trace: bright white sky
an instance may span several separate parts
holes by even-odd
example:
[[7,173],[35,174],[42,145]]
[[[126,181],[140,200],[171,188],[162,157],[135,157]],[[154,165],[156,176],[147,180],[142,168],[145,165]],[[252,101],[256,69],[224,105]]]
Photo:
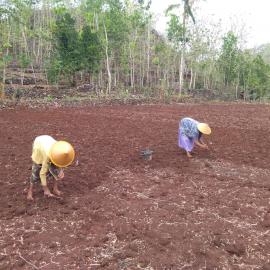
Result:
[[[216,21],[221,20],[224,31],[229,30],[232,23],[239,22],[239,27],[244,26],[247,43],[246,47],[252,47],[266,43],[270,43],[270,0],[200,0],[197,4],[198,8],[196,17],[203,18],[211,18],[212,21]],[[152,5],[151,9],[156,15],[158,13],[156,27],[159,32],[165,32],[166,26],[166,19],[163,13],[170,4],[177,4],[182,2],[182,0],[152,0]]]

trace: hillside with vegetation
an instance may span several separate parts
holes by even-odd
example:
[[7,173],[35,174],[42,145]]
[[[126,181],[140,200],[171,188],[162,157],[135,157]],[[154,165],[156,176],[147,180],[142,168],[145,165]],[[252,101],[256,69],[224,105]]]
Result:
[[154,17],[150,10],[151,1],[136,0],[88,0],[75,2],[60,0],[3,0],[0,9],[0,82],[1,97],[26,95],[34,97],[62,96],[65,91],[74,95],[79,92],[101,96],[117,96],[139,95],[162,98],[171,96],[196,95],[210,98],[231,99],[255,99],[268,98],[270,82],[269,45],[262,46],[255,51],[248,50],[243,47],[241,38],[236,32],[230,31],[221,36],[220,25],[215,25],[201,21],[199,12],[194,8],[199,1],[180,1],[179,5],[169,6],[166,12],[168,19],[167,35],[161,35],[154,28]]
[[268,42],[267,44],[263,44],[255,49],[255,52],[260,55],[261,55],[264,61],[269,65],[270,65],[270,45]]

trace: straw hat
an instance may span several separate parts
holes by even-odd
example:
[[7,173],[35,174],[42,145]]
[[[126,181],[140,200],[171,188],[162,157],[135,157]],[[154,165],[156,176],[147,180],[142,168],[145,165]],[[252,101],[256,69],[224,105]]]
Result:
[[52,145],[50,152],[50,156],[49,156],[52,163],[56,165],[58,167],[66,167],[72,163],[74,159],[75,155],[75,153],[74,149],[71,144],[65,141],[58,141]]
[[208,135],[212,134],[211,133],[211,129],[208,124],[204,123],[199,123],[197,126],[198,130],[202,133]]

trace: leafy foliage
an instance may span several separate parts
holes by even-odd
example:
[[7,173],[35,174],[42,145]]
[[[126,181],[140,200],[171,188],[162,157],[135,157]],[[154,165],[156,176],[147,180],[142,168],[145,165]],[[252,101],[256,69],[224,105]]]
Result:
[[239,51],[238,46],[238,42],[237,38],[234,33],[230,31],[227,34],[223,39],[223,44],[221,54],[219,60],[219,65],[221,70],[224,74],[224,82],[226,86],[227,86],[235,80],[237,76],[237,69],[239,61],[238,55]]
[[151,5],[151,0],[87,0],[83,1],[47,0],[4,0],[0,8],[0,76],[2,83],[6,80],[6,70],[10,64],[19,66],[22,76],[25,68],[31,66],[32,71],[36,67],[41,70],[45,68],[49,82],[54,83],[65,81],[75,85],[77,81],[89,80],[91,84],[98,84],[102,91],[106,89],[109,81],[112,87],[133,93],[137,92],[154,94],[160,89],[165,92],[178,93],[181,84],[185,92],[188,87],[194,90],[213,89],[220,93],[234,93],[235,98],[244,92],[246,96],[266,97],[270,96],[269,45],[261,46],[254,51],[241,49],[239,45],[242,40],[234,31],[230,31],[223,38],[218,30],[219,25],[206,25],[198,19],[196,14],[196,25],[193,10],[193,5],[197,1],[185,0],[179,0],[178,4],[169,6],[166,13],[170,20],[168,24],[167,39],[158,33],[153,27],[153,17],[149,9]]
[[85,25],[82,30],[82,32],[80,38],[79,43],[81,62],[81,69],[84,70],[88,71],[92,73],[98,71],[100,67],[100,62],[102,58],[102,50],[101,43],[98,37],[97,33],[93,33],[89,25]]
[[185,41],[183,39],[185,29],[180,21],[180,19],[178,16],[171,14],[170,17],[169,25],[168,30],[168,39],[174,44],[176,48],[180,48],[181,42]]
[[55,28],[53,33],[56,41],[56,56],[61,64],[61,67],[64,74],[71,74],[80,69],[80,58],[79,41],[79,37],[78,33],[75,28],[75,21],[67,11],[62,15],[58,15]]

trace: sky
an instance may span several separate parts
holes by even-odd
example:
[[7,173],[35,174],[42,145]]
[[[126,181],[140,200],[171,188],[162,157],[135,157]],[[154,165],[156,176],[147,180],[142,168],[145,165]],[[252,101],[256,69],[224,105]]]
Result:
[[[231,25],[237,23],[239,27],[244,26],[244,35],[246,42],[246,47],[250,48],[256,46],[266,43],[270,43],[270,0],[199,0],[197,4],[198,8],[196,13],[199,18],[209,19],[214,22],[221,20],[222,27],[225,31],[231,29]],[[166,25],[166,19],[163,13],[170,4],[182,3],[182,0],[152,0],[152,4],[151,11],[157,14],[156,29],[162,33],[165,33]]]

